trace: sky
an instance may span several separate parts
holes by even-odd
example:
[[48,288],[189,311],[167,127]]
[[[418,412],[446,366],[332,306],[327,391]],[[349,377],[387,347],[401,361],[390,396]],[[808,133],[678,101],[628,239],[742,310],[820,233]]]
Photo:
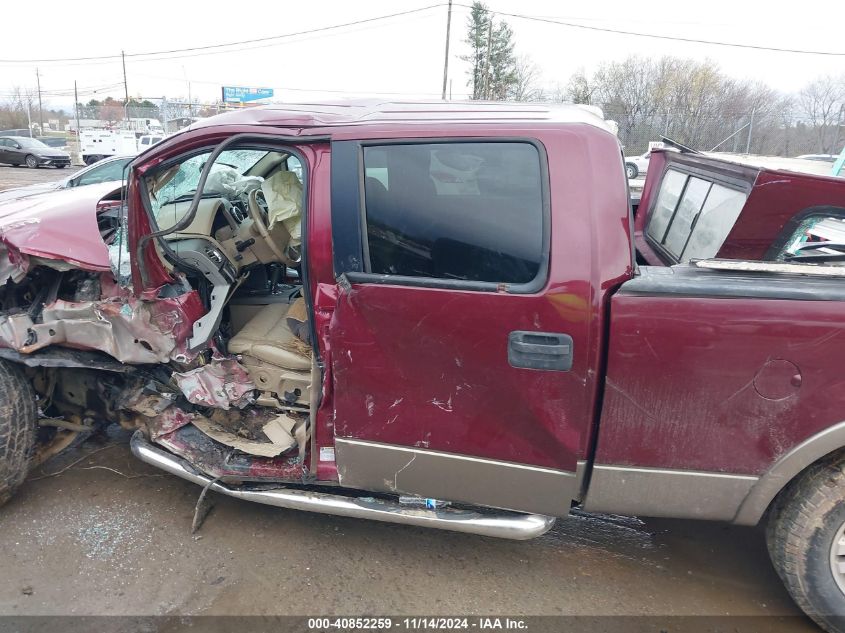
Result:
[[[27,3],[6,1],[2,6],[2,23],[17,26],[4,29],[0,44],[0,60],[114,56],[125,50],[128,91],[131,97],[183,99],[189,94],[203,102],[218,100],[222,85],[273,87],[276,101],[294,102],[373,95],[388,98],[439,98],[442,85],[447,10],[444,0],[336,0],[220,2],[146,0],[136,3],[90,0],[72,7],[66,1],[42,0],[36,13]],[[780,3],[730,0],[710,0],[706,2],[603,0],[599,2],[566,2],[547,0],[489,0],[486,4],[493,11],[526,15],[592,27],[783,48],[845,53],[840,25],[845,24],[845,2]],[[603,62],[624,59],[627,55],[655,56],[668,55],[715,60],[729,76],[760,80],[783,92],[797,91],[813,76],[845,73],[845,55],[812,55],[733,48],[602,32],[498,15],[513,27],[517,55],[528,55],[540,71],[540,84],[546,88],[565,83],[571,74],[580,69],[590,72]],[[37,66],[46,106],[71,106],[74,80],[79,84],[81,102],[108,96],[123,99],[123,73],[119,57],[83,62],[0,62],[0,101],[16,86],[35,89]],[[464,41],[468,9],[457,4],[453,9],[449,75],[452,96],[456,99],[467,96],[467,64],[459,59],[468,52]],[[424,8],[413,14],[255,44],[244,42]],[[134,58],[139,53],[232,43],[239,46],[186,53]]]

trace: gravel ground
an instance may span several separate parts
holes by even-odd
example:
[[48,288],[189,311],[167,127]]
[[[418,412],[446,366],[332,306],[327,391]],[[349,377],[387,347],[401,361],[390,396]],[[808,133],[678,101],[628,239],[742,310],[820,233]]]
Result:
[[[106,438],[93,439],[36,470],[15,498],[0,511],[0,615],[323,615],[400,614],[625,615],[799,616],[768,561],[760,530],[700,522],[653,520],[577,514],[558,522],[550,533],[534,541],[516,542],[277,509],[215,495],[213,509],[198,534],[190,534],[191,518],[200,488],[138,462],[127,449],[128,435],[120,431]],[[767,631],[816,630],[807,619],[789,617],[766,619]],[[65,471],[61,469],[90,452],[105,447]]]

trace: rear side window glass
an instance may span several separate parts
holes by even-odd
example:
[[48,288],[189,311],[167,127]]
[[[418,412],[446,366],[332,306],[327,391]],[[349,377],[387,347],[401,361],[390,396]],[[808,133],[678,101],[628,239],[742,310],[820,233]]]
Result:
[[533,144],[519,142],[451,143],[369,146],[364,148],[365,204],[370,273],[455,280],[523,284],[533,281],[540,271],[543,255],[543,189],[540,154]]
[[678,206],[665,239],[664,244],[669,251],[678,256],[682,254],[687,241],[690,235],[693,223],[698,215],[710,190],[711,183],[702,179],[690,177],[688,180],[684,194]]
[[679,200],[687,179],[687,175],[674,170],[668,170],[664,177],[655,207],[648,228],[648,234],[657,241],[662,243],[665,233]]
[[646,230],[647,235],[676,261],[680,262],[715,257],[734,224],[746,201],[747,193],[708,180],[670,169],[664,177],[653,212]]
[[705,259],[715,257],[717,253],[733,226],[746,201],[746,193],[713,183],[688,243],[682,255],[682,260],[687,261],[694,259]]

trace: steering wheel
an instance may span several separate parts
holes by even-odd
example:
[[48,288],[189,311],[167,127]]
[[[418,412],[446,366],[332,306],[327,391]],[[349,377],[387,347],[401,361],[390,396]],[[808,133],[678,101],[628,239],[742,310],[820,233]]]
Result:
[[[249,193],[248,200],[249,213],[258,232],[272,252],[280,261],[290,266],[296,266],[295,262],[281,251],[270,236],[267,226],[269,223],[269,209],[263,192],[260,188],[256,188]],[[259,193],[261,198],[261,202],[258,201]]]

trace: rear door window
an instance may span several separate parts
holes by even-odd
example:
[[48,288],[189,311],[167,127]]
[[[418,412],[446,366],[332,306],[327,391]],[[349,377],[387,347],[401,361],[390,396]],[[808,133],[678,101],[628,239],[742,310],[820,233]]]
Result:
[[533,144],[525,142],[457,142],[453,143],[407,144],[364,147],[364,184],[369,272],[388,275],[469,281],[523,284],[533,281],[539,274],[543,257],[543,188],[540,153]]

